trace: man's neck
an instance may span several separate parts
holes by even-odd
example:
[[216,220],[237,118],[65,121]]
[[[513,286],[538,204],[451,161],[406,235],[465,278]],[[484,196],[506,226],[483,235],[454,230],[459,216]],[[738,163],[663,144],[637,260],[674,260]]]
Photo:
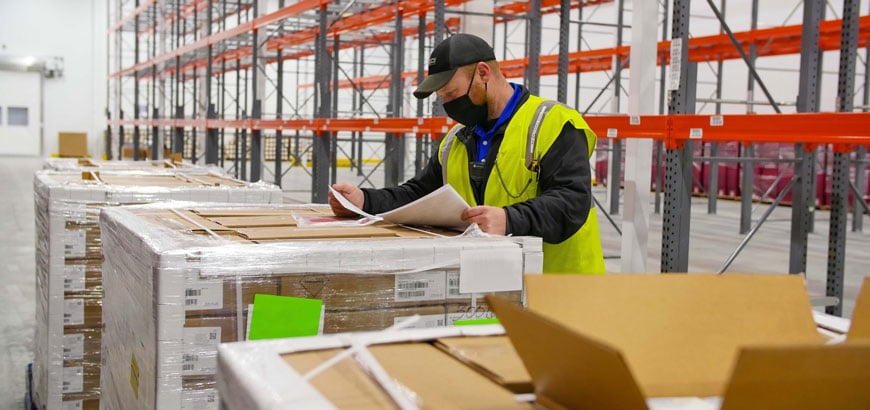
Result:
[[488,104],[488,119],[493,120],[498,118],[508,103],[513,94],[514,90],[510,83],[505,80],[497,81],[499,80],[494,80],[492,85],[489,89],[490,95],[490,100]]

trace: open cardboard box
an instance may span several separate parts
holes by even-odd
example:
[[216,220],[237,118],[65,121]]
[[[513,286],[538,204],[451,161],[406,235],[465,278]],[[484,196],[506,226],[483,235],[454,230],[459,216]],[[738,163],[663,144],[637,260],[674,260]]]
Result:
[[678,274],[674,275],[639,275],[579,276],[545,275],[526,276],[528,311],[492,296],[487,298],[534,381],[537,402],[548,408],[592,408],[647,409],[652,397],[721,397],[721,409],[870,408],[870,279],[865,279],[846,344],[825,345],[814,322],[806,290],[801,276],[769,275],[694,275]]
[[[339,335],[220,345],[218,383],[227,408],[277,408],[296,406],[311,408],[386,408],[398,406],[376,375],[398,384],[415,407],[514,408],[664,409],[831,408],[870,408],[870,280],[865,281],[846,344],[826,345],[813,320],[807,292],[799,275],[675,275],[620,275],[598,276],[526,275],[528,311],[501,298],[488,298],[509,336],[496,325]],[[367,345],[365,359],[346,358],[309,380],[304,373],[359,343]]]

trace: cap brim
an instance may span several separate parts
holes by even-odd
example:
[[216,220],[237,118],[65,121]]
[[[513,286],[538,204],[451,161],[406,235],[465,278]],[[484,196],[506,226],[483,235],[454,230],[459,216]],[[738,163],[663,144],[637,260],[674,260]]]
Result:
[[424,99],[431,95],[432,93],[446,85],[450,80],[457,70],[457,68],[428,76],[416,89],[413,93],[414,96],[419,99]]

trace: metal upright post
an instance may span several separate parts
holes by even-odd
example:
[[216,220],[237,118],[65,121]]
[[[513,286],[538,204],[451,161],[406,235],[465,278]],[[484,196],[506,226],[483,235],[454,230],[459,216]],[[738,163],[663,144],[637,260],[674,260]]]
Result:
[[[279,46],[277,50],[276,61],[277,65],[276,69],[277,73],[276,96],[276,120],[282,120],[283,110],[283,101],[284,97],[283,90],[283,58],[282,53],[283,49]],[[280,128],[275,131],[275,170],[274,175],[275,179],[275,183],[279,188],[282,187],[283,167],[283,140],[282,129]],[[279,24],[278,31],[278,38],[283,37],[283,24]],[[279,9],[283,9],[285,4],[284,0],[279,0],[278,5]]]
[[[425,48],[426,38],[426,14],[421,12],[418,16],[418,34],[417,75],[416,79],[418,84],[422,83],[425,75],[427,57]],[[415,175],[419,175],[425,166],[425,162],[428,157],[424,151],[423,135],[418,133],[415,137]],[[422,118],[424,106],[422,99],[417,99],[416,104],[416,114],[418,118]]]
[[[854,182],[855,190],[852,211],[852,232],[863,232],[863,224],[864,212],[863,208],[858,201],[864,202],[866,195],[866,174],[867,166],[866,147],[862,145],[856,148],[855,160],[855,178]],[[870,41],[866,41],[865,46],[864,73],[863,100],[862,103],[864,112],[870,111],[870,78]]]
[[107,128],[105,132],[104,147],[105,155],[107,160],[112,160],[113,158],[111,147],[112,138],[111,137],[112,130],[111,123],[111,110],[107,107],[105,111],[107,122]]
[[[151,116],[152,123],[151,148],[151,160],[159,160],[162,156],[163,144],[160,143],[159,132],[159,128],[155,122],[159,117],[159,110],[157,100],[157,89],[158,85],[157,66],[153,63],[151,72],[152,82],[152,104],[153,104]],[[152,38],[153,42],[151,58],[154,59],[157,55],[157,19],[158,11],[157,2],[153,3],[152,28]]]
[[529,5],[528,18],[528,28],[529,26],[527,54],[529,62],[526,72],[526,85],[531,93],[537,95],[540,91],[540,80],[539,73],[541,45],[542,26],[541,19],[541,0],[531,0]]
[[[243,119],[243,112],[241,102],[241,70],[240,59],[236,58],[235,63],[236,71],[235,94],[235,108],[236,106],[235,115],[236,119]],[[240,177],[240,156],[243,154],[240,150],[240,130],[237,126],[234,130],[234,138],[233,142],[234,150],[233,166],[235,179]]]
[[[361,132],[356,134],[358,137],[356,141],[357,147],[356,153],[357,171],[358,176],[364,176],[363,167],[363,159],[364,133]],[[363,47],[356,48],[359,52],[359,58],[358,63],[360,76],[362,76],[364,72],[365,62],[365,48]],[[358,113],[362,113],[365,102],[363,96],[360,94],[354,107]]]
[[[213,49],[210,43],[207,49],[207,65],[205,75],[205,106],[207,110],[206,120],[216,119],[215,105],[213,101],[212,92],[213,60]],[[218,150],[219,146],[218,135],[218,130],[212,126],[206,126],[205,155],[205,164],[218,164]],[[213,0],[208,0],[207,9],[206,35],[211,37],[213,20],[212,13]]]
[[[315,118],[328,118],[331,106],[330,97],[330,89],[331,67],[327,47],[327,26],[328,14],[325,4],[319,10],[319,33],[315,40]],[[328,199],[329,178],[330,140],[331,133],[327,131],[315,131],[312,148],[313,153],[312,176],[312,203],[327,203]]]
[[[795,162],[794,176],[798,181],[792,193],[792,207],[791,230],[789,265],[789,273],[806,273],[807,255],[807,243],[810,226],[809,208],[815,206],[815,196],[812,190],[812,157],[802,144],[795,144]],[[797,102],[797,112],[811,112],[815,110],[817,97],[819,28],[824,0],[805,0],[802,33],[799,90]]]
[[[842,302],[826,308],[826,313],[842,317],[846,239],[846,229],[848,215],[849,175],[850,168],[849,159],[850,153],[843,147],[835,147],[832,186],[832,196],[828,248],[826,296],[835,297]],[[840,50],[837,108],[839,112],[851,112],[853,108],[855,68],[858,37],[858,27],[859,5],[858,0],[844,0]]]
[[[678,149],[668,149],[666,155],[666,166],[665,195],[662,228],[661,272],[686,272],[688,268],[692,175],[691,171],[693,147],[691,141],[685,141],[683,147]],[[674,0],[671,36],[672,41],[678,41],[680,57],[671,54],[671,69],[678,73],[679,80],[677,89],[670,92],[669,101],[669,114],[685,114],[694,112],[695,76],[698,65],[688,62],[688,45],[690,0]]]
[[[404,69],[404,38],[402,26],[402,15],[396,12],[394,36],[390,61],[392,74],[390,81],[389,98],[389,117],[400,118],[402,110],[402,90],[403,86],[401,76]],[[398,133],[385,133],[385,156],[384,160],[385,182],[385,187],[397,186],[404,178],[405,138],[404,134]]]
[[[558,59],[557,99],[560,103],[567,104],[568,72],[568,67],[570,24],[570,0],[560,0],[559,44]],[[583,7],[581,4],[579,7]]]
[[[655,199],[654,214],[661,214],[661,195],[663,190],[664,174],[662,167],[663,148],[664,142],[656,139],[655,144]],[[668,93],[666,90],[667,78],[666,71],[667,67],[665,57],[667,52],[663,51],[660,54],[660,72],[659,95],[659,115],[665,114],[666,103],[665,98]],[[667,40],[669,32],[668,26],[669,0],[663,0],[662,41]]]
[[[742,235],[748,233],[751,228],[752,205],[754,180],[754,169],[755,163],[751,161],[747,161],[736,164],[741,175],[741,200],[739,233]],[[749,75],[747,82],[747,113],[754,113],[754,107],[752,103],[754,100],[754,91],[756,80],[754,76]],[[749,44],[747,63],[749,70],[754,70],[757,57],[757,50],[755,42]],[[751,9],[750,20],[750,29],[753,30],[757,29],[759,6],[758,0],[753,0]],[[750,158],[754,157],[754,146],[750,144],[743,147],[743,157]]]
[[[340,63],[340,38],[338,34],[333,35],[333,47],[332,70],[331,84],[334,84],[331,88],[332,93],[331,100],[332,105],[329,117],[334,118],[338,117],[339,94],[339,89],[338,85],[339,81]],[[337,161],[338,149],[338,131],[330,134],[330,175],[329,182],[330,186],[337,182],[337,173],[338,165]]]
[[[134,87],[133,110],[134,125],[133,130],[133,157],[134,161],[138,161],[140,158],[139,152],[140,146],[140,127],[138,121],[140,117],[139,100],[139,70],[135,69],[133,75]],[[139,62],[140,41],[139,40],[139,14],[136,14],[134,18],[134,66],[138,66]],[[139,6],[139,0],[135,0],[134,5],[137,10]]]
[[[175,61],[175,69],[174,73],[175,79],[175,118],[181,120],[184,116],[184,110],[181,98],[182,94],[181,89],[183,85],[181,78],[180,56],[176,56]],[[174,139],[172,145],[172,149],[173,153],[179,153],[183,158],[184,152],[184,128],[177,125],[174,129]],[[180,2],[176,2],[175,7],[176,16],[175,21],[175,29],[176,49],[180,48],[183,35],[181,29],[181,25]]]
[[[582,36],[583,28],[583,5],[581,4],[577,9],[577,37],[576,41],[577,47],[577,51],[582,51],[583,34]],[[581,70],[577,69],[575,73],[575,91],[574,108],[579,110],[580,102],[580,90]],[[565,12],[564,7],[560,5],[562,14]],[[594,165],[594,159],[593,161],[593,167]]]
[[[618,138],[611,139],[611,153],[610,176],[608,179],[609,203],[609,210],[611,215],[615,215],[619,214],[619,203],[622,174],[622,141]],[[621,56],[615,56],[613,80],[614,88],[613,104],[614,112],[619,112],[621,89],[621,72],[623,64]],[[624,0],[619,0],[617,11],[617,30],[616,48],[622,46],[624,21],[623,17],[624,11]]]
[[[710,160],[709,165],[710,170],[707,190],[708,202],[708,214],[717,214],[719,166],[719,162],[715,160]],[[720,55],[717,59],[716,84],[716,97],[717,101],[715,105],[715,114],[721,114],[722,84],[723,60]],[[717,141],[710,144],[710,155],[717,158],[719,154],[719,145]],[[726,11],[726,4],[725,0],[720,0],[720,10],[724,19]],[[725,31],[720,23],[720,35]]]
[[[260,71],[262,68],[263,63],[260,56],[261,48],[258,29],[254,28],[252,32],[251,80],[252,100],[252,117],[256,123],[262,116],[262,102],[261,100],[264,96],[259,79]],[[251,130],[251,162],[250,177],[249,181],[261,181],[264,167],[263,159],[262,131],[257,127]],[[253,0],[253,21],[259,16],[259,3],[263,0]]]
[[[120,122],[118,128],[119,137],[118,142],[118,160],[124,160],[123,153],[123,147],[125,143],[125,138],[123,122],[121,122]],[[123,121],[124,115],[124,111],[119,109],[119,120]]]

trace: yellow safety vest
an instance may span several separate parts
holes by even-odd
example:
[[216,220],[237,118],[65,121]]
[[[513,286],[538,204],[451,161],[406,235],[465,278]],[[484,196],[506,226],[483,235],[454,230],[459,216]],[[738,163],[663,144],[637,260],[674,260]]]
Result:
[[[597,137],[579,113],[557,102],[530,95],[509,121],[495,161],[485,187],[484,200],[485,205],[503,207],[531,199],[540,195],[536,177],[537,163],[550,148],[566,123],[570,122],[575,128],[585,133],[590,158],[594,149]],[[590,203],[590,211],[584,225],[569,238],[558,244],[543,242],[544,260],[543,273],[605,274],[605,270],[597,217],[594,206]],[[454,143],[456,134],[464,127],[460,124],[451,129],[441,142],[439,160],[442,166],[443,182],[451,184],[472,207],[477,205],[471,184],[468,167],[469,156],[464,143]],[[589,158],[577,158],[582,162]]]

